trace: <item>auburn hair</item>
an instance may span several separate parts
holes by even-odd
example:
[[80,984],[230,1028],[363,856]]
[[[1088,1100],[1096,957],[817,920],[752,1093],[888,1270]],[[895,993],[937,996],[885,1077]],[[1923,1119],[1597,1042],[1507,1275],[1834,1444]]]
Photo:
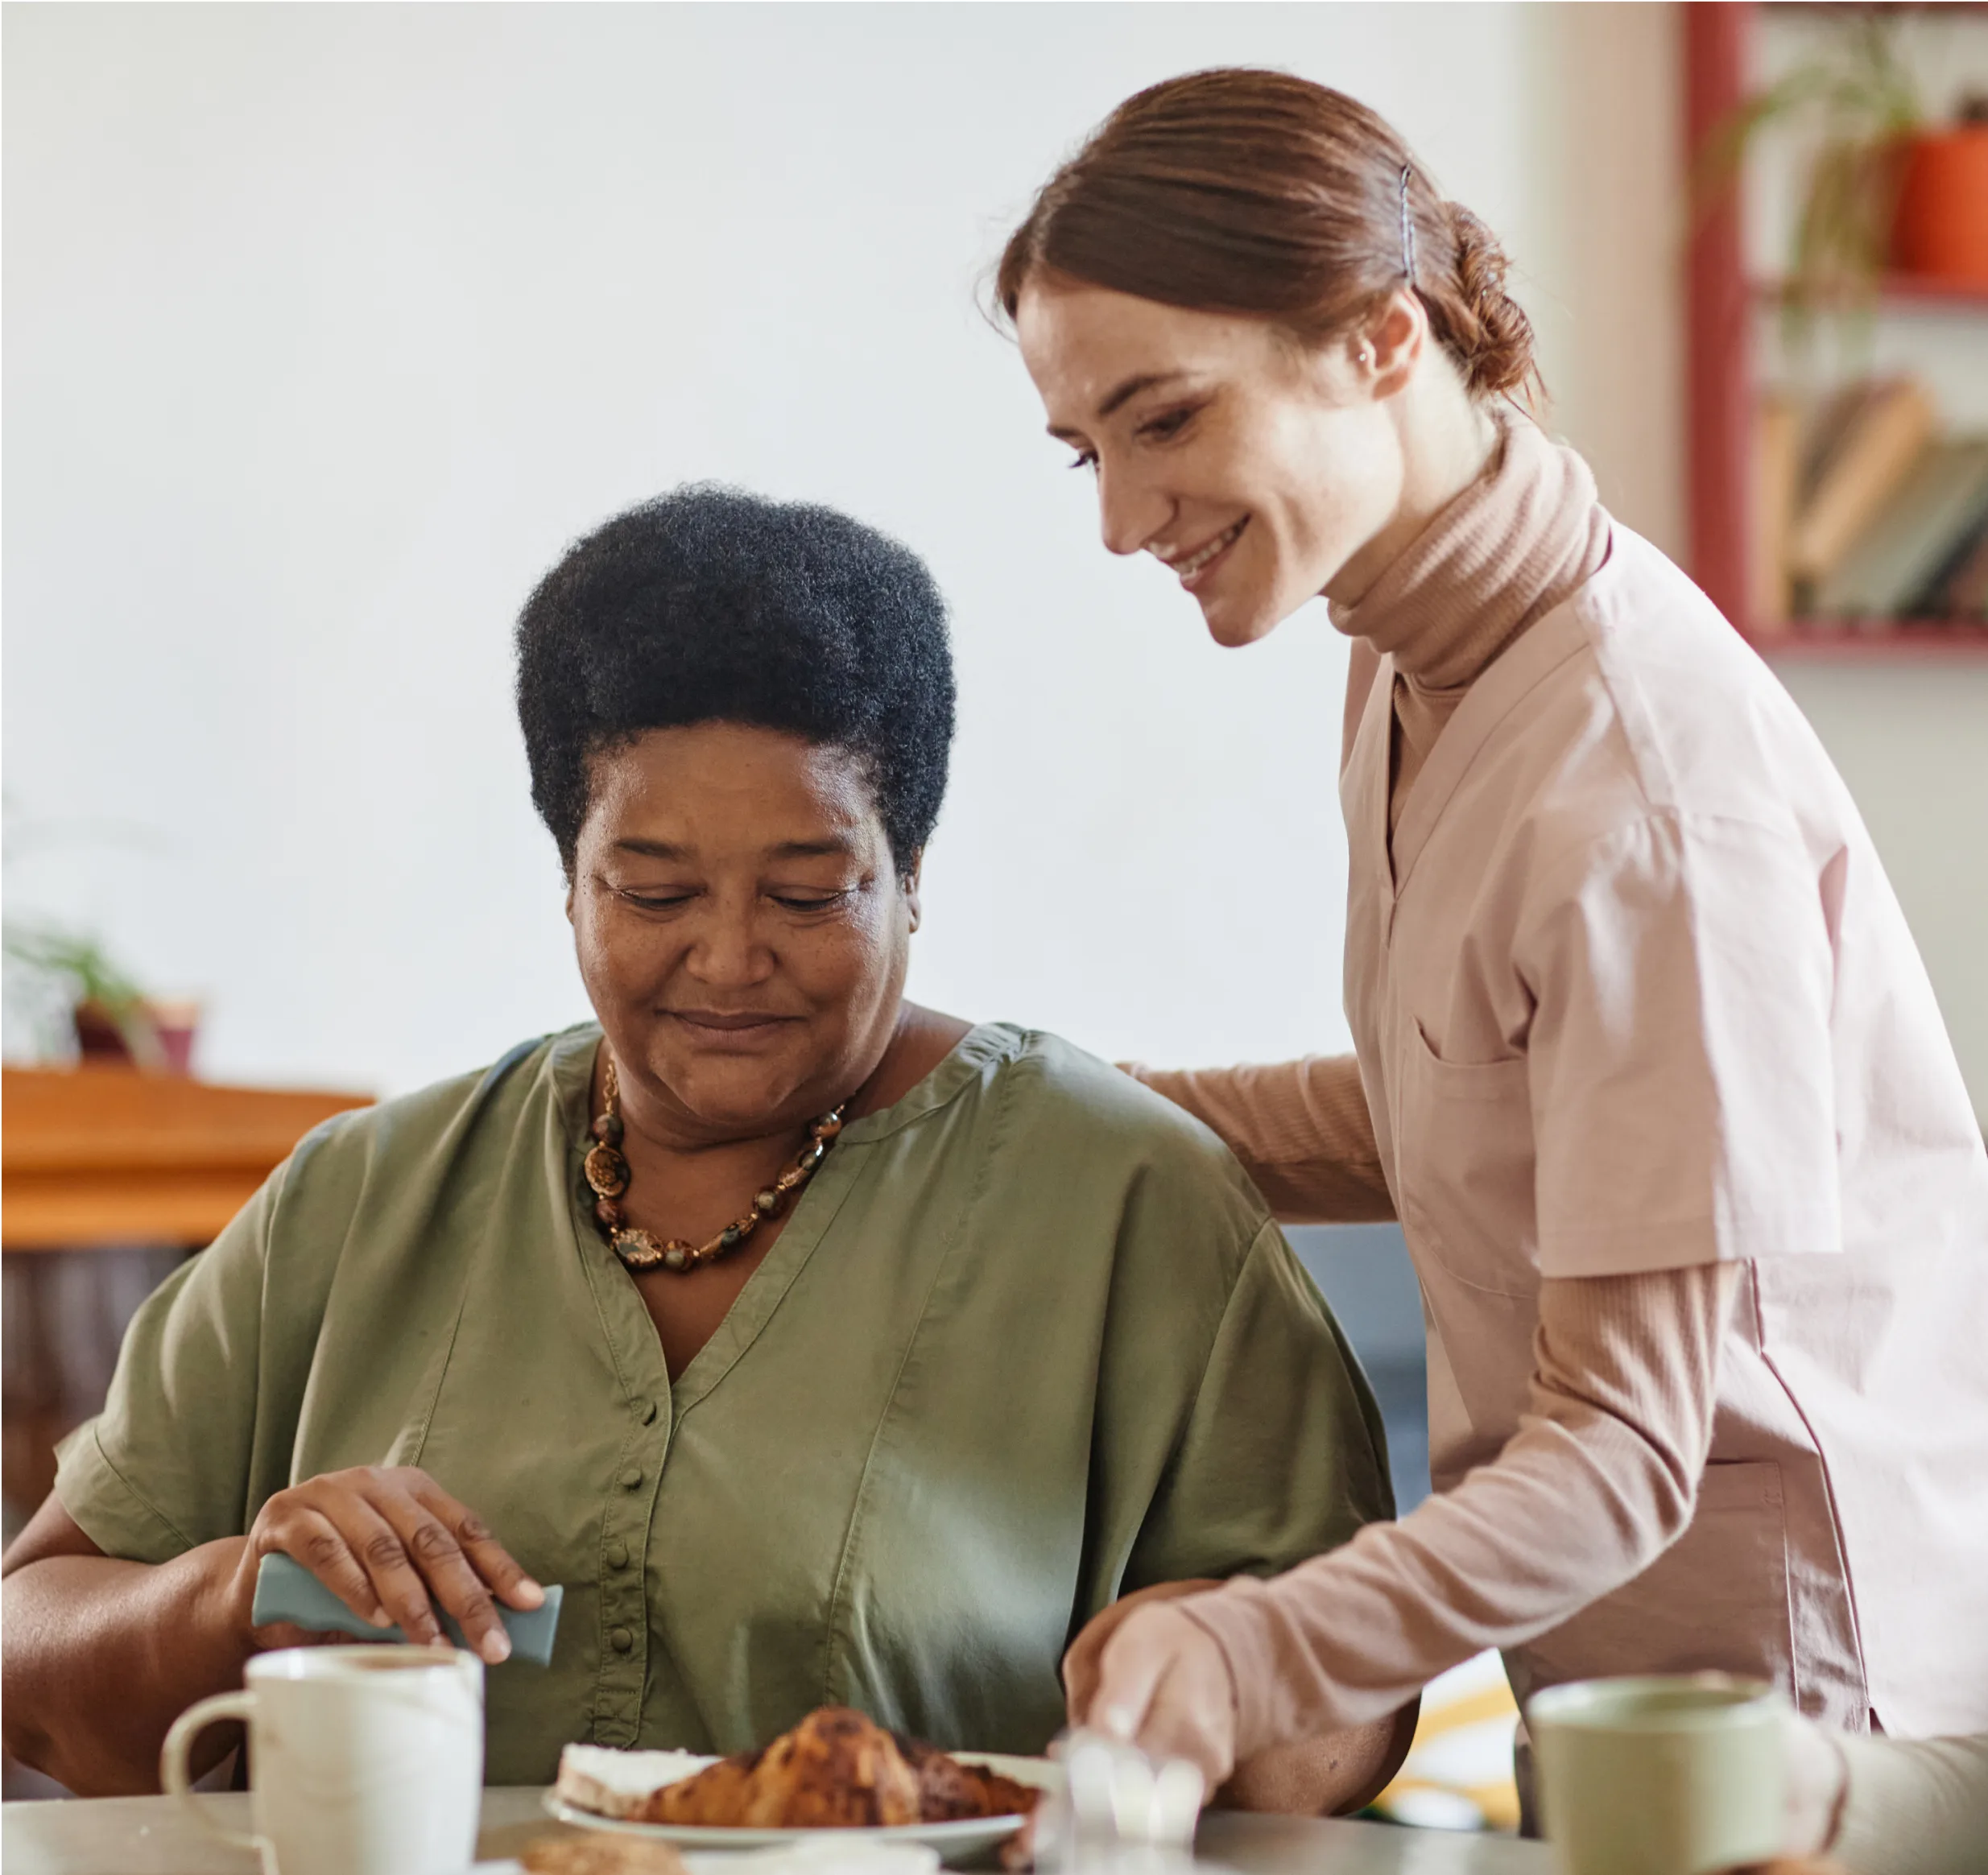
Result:
[[1494,235],[1470,210],[1440,196],[1402,138],[1382,117],[1345,94],[1287,74],[1265,69],[1217,68],[1166,81],[1121,103],[1049,180],[1006,245],[995,275],[995,297],[1011,322],[1027,280],[1044,273],[1188,309],[1267,318],[1310,343],[1342,332],[1394,291],[1410,286],[1426,309],[1431,328],[1477,397],[1515,394],[1529,402],[1542,392],[1529,319],[1503,287],[1509,262]]

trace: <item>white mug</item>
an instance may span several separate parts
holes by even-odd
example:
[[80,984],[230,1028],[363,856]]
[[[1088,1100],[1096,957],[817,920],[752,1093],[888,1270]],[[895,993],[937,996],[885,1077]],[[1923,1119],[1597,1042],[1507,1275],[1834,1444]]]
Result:
[[[483,1663],[473,1654],[449,1647],[378,1645],[294,1648],[261,1654],[247,1662],[245,1690],[203,1699],[175,1721],[161,1749],[161,1782],[210,1832],[233,1845],[258,1851],[278,1875],[457,1875],[474,1861],[483,1766]],[[246,1836],[213,1824],[191,1788],[188,1759],[195,1737],[209,1724],[234,1718],[249,1724],[254,1833]]]

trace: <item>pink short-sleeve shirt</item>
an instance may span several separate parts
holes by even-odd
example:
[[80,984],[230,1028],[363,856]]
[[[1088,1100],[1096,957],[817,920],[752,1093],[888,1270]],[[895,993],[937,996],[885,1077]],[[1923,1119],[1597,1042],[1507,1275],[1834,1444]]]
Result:
[[1819,741],[1770,671],[1664,556],[1618,525],[1602,571],[1493,664],[1466,694],[1413,783],[1389,851],[1387,801],[1392,670],[1384,660],[1351,746],[1341,786],[1352,853],[1345,993],[1378,1140],[1423,1290],[1429,1333],[1432,1472],[1439,1490],[1498,1453],[1525,1411],[1539,1281],[1732,1261],[1748,1266],[1722,1361],[1711,1453],[1692,1528],[1641,1577],[1511,1658],[1519,1691],[1593,1674],[1720,1666],[1775,1678],[1809,1713],[1909,1736],[1988,1728],[1988,1158],[1924,968],[1866,832]]

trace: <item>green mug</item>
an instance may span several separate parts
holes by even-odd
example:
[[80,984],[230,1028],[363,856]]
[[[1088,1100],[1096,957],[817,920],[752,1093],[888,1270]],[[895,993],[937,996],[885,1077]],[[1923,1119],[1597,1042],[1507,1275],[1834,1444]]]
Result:
[[1567,1875],[1704,1875],[1771,1860],[1779,1851],[1784,1828],[1783,1699],[1766,1683],[1705,1673],[1598,1679],[1564,1684],[1539,1693],[1526,1708],[1544,1832]]

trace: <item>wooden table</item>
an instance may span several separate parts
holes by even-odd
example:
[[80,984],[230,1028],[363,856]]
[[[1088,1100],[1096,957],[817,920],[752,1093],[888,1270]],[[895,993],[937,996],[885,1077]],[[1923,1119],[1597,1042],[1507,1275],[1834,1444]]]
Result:
[[8,1251],[65,1250],[130,1245],[200,1246],[211,1241],[308,1129],[336,1113],[370,1104],[370,1097],[355,1093],[278,1091],[219,1085],[118,1067],[95,1065],[72,1069],[6,1068],[0,1076],[0,1199],[5,1207],[0,1243]]
[[[1552,1875],[1553,1861],[1544,1845],[1506,1838],[1405,1829],[1362,1822],[1212,1814],[1205,1818],[1197,1846],[1199,1855],[1246,1875]],[[7,1875],[259,1875],[255,1858],[216,1843],[170,1799],[156,1797],[7,1804],[0,1809],[0,1859]],[[495,1869],[517,1868],[507,1860],[536,1836],[569,1832],[543,1816],[540,1789],[515,1787],[486,1790],[477,1853]],[[225,1828],[248,1828],[248,1797],[234,1794],[203,1799]]]

